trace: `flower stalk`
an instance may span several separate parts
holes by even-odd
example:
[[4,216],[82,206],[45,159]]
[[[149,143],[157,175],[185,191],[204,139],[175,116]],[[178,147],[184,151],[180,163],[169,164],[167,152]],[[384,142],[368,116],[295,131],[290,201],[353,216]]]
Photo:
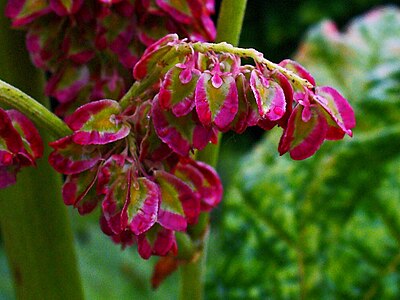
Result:
[[[273,71],[275,70],[283,74],[286,78],[300,86],[304,86],[309,88],[313,88],[313,85],[307,80],[299,76],[290,70],[268,60],[264,58],[262,53],[254,49],[247,49],[236,47],[231,44],[226,42],[214,43],[209,43],[197,42],[190,45],[196,52],[203,53],[211,52],[220,53],[229,53],[244,58],[249,58],[253,59],[256,63],[261,65],[265,65],[268,70]],[[177,52],[185,53],[189,53],[192,51],[188,45],[177,45]]]
[[0,81],[0,104],[10,106],[21,112],[34,122],[38,126],[44,129],[55,138],[62,137],[71,134],[71,131],[66,124],[43,105],[31,97],[20,90],[9,84],[1,80]]
[[[212,50],[216,51],[219,47],[235,49],[233,45],[237,45],[239,40],[247,2],[247,0],[224,0],[222,2],[217,25],[217,41],[224,41],[232,45],[224,43],[216,44],[209,44],[217,47]],[[204,287],[204,280],[206,269],[206,262],[207,244],[209,236],[209,232],[203,236],[202,249],[199,258],[192,262],[182,265],[180,269],[180,299],[190,299],[194,300],[203,299]],[[196,158],[214,167],[217,165],[220,142],[215,145],[210,144],[204,149],[196,154]],[[206,232],[209,225],[209,213],[203,213],[200,217],[201,222],[194,226],[194,232]],[[208,47],[203,48],[201,43],[194,43],[198,45],[196,51],[209,51]],[[220,141],[220,133],[218,139]]]
[[[13,279],[16,299],[83,299],[83,291],[78,270],[76,257],[73,245],[73,238],[67,211],[61,199],[61,176],[55,173],[45,159],[39,159],[36,168],[25,168],[18,176],[17,184],[0,191],[0,227],[9,266]],[[39,73],[30,64],[29,59],[24,51],[20,51],[24,46],[23,36],[19,33],[8,29],[10,25],[0,16],[0,41],[0,76],[7,81],[24,89],[37,98],[44,99],[42,92],[43,81]],[[49,119],[55,121],[46,123],[41,135],[46,145],[50,138],[47,131],[58,136],[66,133],[65,127],[56,125],[63,123],[48,114],[48,110],[37,103],[33,99],[5,83],[1,82],[1,105],[7,104],[17,108],[18,102],[24,102],[17,99],[28,99],[20,109],[30,117],[30,112],[35,111],[39,106],[44,115],[40,114],[33,118],[38,125],[42,125],[42,119]],[[6,1],[0,1],[0,10],[2,12]],[[46,146],[44,156],[47,157],[49,150]]]
[[[252,58],[256,64],[265,66],[268,70],[280,72],[282,74],[290,81],[294,84],[309,88],[313,88],[313,84],[306,79],[302,78],[290,70],[270,61],[264,57],[262,53],[254,49],[247,49],[233,46],[232,44],[224,41],[219,43],[208,43],[204,42],[186,43],[175,45],[171,50],[170,54],[163,58],[163,62],[179,54],[184,55],[189,54],[193,51],[204,54],[209,52],[231,54],[244,58]],[[165,72],[164,67],[157,66],[150,74],[140,81],[136,81],[127,92],[120,100],[120,104],[122,109],[126,108],[132,100],[138,97],[150,87],[158,81],[163,71]],[[212,162],[216,163],[216,158],[214,158]]]

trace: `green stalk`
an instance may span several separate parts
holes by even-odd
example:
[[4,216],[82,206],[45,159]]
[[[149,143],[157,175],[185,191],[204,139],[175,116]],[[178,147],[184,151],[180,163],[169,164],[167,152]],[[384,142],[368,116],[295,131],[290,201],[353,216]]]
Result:
[[68,135],[72,133],[72,132],[69,128],[64,122],[51,112],[43,105],[28,95],[11,85],[1,80],[0,81],[0,104],[10,106],[18,110],[24,114],[38,126],[44,129],[55,138],[60,138]]
[[[0,190],[0,226],[9,266],[14,282],[15,295],[17,299],[39,299],[43,300],[64,299],[83,300],[83,293],[73,243],[73,237],[66,208],[61,198],[61,176],[53,171],[47,162],[47,156],[50,150],[46,147],[44,157],[38,161],[38,168],[26,168],[17,175],[18,183],[8,188]],[[43,88],[43,78],[32,66],[25,51],[24,38],[24,33],[9,30],[9,23],[5,18],[0,16],[0,77],[23,89],[38,99],[44,99],[42,92]],[[2,90],[2,99],[26,99],[25,94],[11,88],[11,92]],[[41,134],[46,146],[50,139],[47,130]],[[61,128],[50,131],[56,135],[65,133]],[[24,113],[31,107],[34,111],[36,105],[31,100]],[[0,11],[3,16],[5,1],[0,1]],[[9,89],[8,85],[2,83],[2,87]]]
[[244,17],[245,12],[246,8],[247,0],[223,0],[221,5],[220,12],[218,17],[217,30],[217,35],[216,42],[220,42],[224,41],[233,45],[238,45]]
[[161,71],[163,69],[157,68],[156,68],[150,75],[141,81],[138,81],[133,84],[123,97],[119,101],[122,109],[123,109],[127,108],[130,103],[137,97],[152,85],[159,80]]
[[307,80],[299,76],[292,71],[283,67],[264,58],[262,53],[254,49],[248,49],[236,47],[228,43],[224,42],[216,43],[211,43],[198,42],[194,43],[191,43],[189,48],[189,44],[183,45],[178,45],[175,50],[181,53],[190,53],[193,48],[196,52],[205,53],[212,51],[216,53],[230,53],[238,56],[242,58],[251,58],[257,63],[264,66],[271,71],[276,70],[284,75],[288,79],[294,83],[298,84],[300,86],[305,86],[309,88],[313,88],[313,84],[312,84]]
[[[203,236],[200,258],[195,261],[185,264],[180,267],[180,299],[184,300],[188,299],[193,300],[198,300],[203,299],[206,264],[207,243],[209,234],[208,233]],[[247,0],[223,0],[222,2],[217,25],[217,42],[224,41],[233,45],[238,45],[246,6]],[[219,150],[219,143],[216,145],[209,145],[202,151],[197,154],[197,159],[216,167]],[[188,229],[195,233],[201,233],[206,232],[209,225],[209,214],[205,213],[200,217],[201,222],[192,228]]]

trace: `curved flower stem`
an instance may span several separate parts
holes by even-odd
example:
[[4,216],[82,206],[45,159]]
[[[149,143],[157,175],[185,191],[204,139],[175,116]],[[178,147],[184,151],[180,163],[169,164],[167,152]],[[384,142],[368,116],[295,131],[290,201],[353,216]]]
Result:
[[[191,229],[193,235],[204,234],[203,237],[200,256],[196,261],[181,265],[180,272],[181,281],[180,286],[180,300],[188,299],[193,300],[198,300],[203,299],[204,283],[206,264],[207,243],[208,239],[209,213],[203,213],[200,217],[199,223]],[[244,16],[247,0],[223,0],[221,6],[217,28],[217,41],[225,41],[234,45],[238,44]],[[209,164],[215,167],[217,163],[219,150],[219,143],[216,145],[208,145],[204,150],[197,153],[197,159]],[[209,44],[212,45],[221,45],[219,44]]]
[[[79,300],[84,299],[73,241],[73,237],[66,207],[61,198],[61,176],[52,169],[44,157],[37,162],[37,168],[25,168],[18,175],[18,182],[13,186],[0,190],[0,225],[2,237],[8,260],[9,269],[14,282],[15,298],[22,300],[39,299],[46,300],[55,299],[66,300],[73,299]],[[8,29],[9,24],[4,17],[0,16],[0,76],[9,82],[24,89],[39,99],[45,99],[42,94],[43,82],[41,74],[33,68],[25,51],[24,40],[24,33]],[[32,117],[31,112],[36,110],[38,103],[23,93],[2,82],[1,100],[0,104],[8,104],[24,112],[28,117]],[[39,106],[44,115],[39,114],[35,120],[38,125],[42,125],[42,119],[54,120],[44,124],[41,135],[46,145],[49,140],[48,131],[57,136],[66,135],[68,128],[62,121],[49,113],[45,107]],[[6,1],[0,0],[0,10],[2,13]],[[49,147],[45,147],[45,158],[50,151]],[[19,102],[27,101],[21,109]]]
[[38,126],[44,129],[54,137],[57,138],[63,137],[68,135],[72,132],[69,128],[64,122],[51,112],[47,108],[37,101],[28,95],[11,85],[1,80],[0,81],[0,104],[10,106],[18,110],[24,114],[30,119]]
[[[234,46],[238,44],[246,4],[247,0],[238,0],[240,1],[223,1],[218,21],[218,27],[217,42],[222,41],[218,43],[196,42],[184,42],[174,45],[171,50],[163,59],[163,61],[168,61],[173,58],[176,54],[187,55],[194,51],[200,53],[229,53],[244,58],[251,58],[256,64],[265,66],[269,71],[277,71],[283,75],[294,84],[303,87],[307,87],[311,89],[314,87],[309,81],[299,76],[292,71],[277,64],[272,62],[264,57],[262,53],[254,49],[241,48]],[[120,100],[120,106],[124,109],[151,86],[155,84],[168,70],[172,66],[167,67],[160,64],[146,77],[140,81],[136,81],[127,92]],[[213,154],[214,157],[207,163],[211,164],[216,163],[217,154]],[[229,6],[224,4],[228,2]]]
[[190,53],[192,47],[196,52],[205,53],[212,51],[216,53],[230,53],[239,56],[243,58],[252,58],[257,64],[264,65],[271,71],[276,70],[281,73],[291,81],[301,86],[305,86],[309,88],[313,88],[313,85],[307,80],[299,76],[290,70],[283,67],[264,58],[263,54],[254,49],[248,49],[236,47],[231,44],[226,42],[216,43],[211,43],[197,42],[195,43],[185,44],[176,46],[176,51],[183,53]]
[[[272,71],[276,70],[282,74],[294,84],[301,86],[305,86],[309,88],[313,88],[313,85],[307,80],[299,76],[290,70],[283,67],[264,58],[263,54],[254,49],[239,48],[232,45],[235,41],[231,43],[226,42],[214,43],[199,42],[191,43],[184,43],[175,45],[173,49],[176,51],[171,51],[169,55],[172,56],[176,53],[185,54],[190,54],[193,50],[200,53],[214,52],[215,53],[228,53],[236,55],[242,58],[252,58],[256,64],[263,65],[269,70]],[[143,80],[135,82],[124,96],[120,100],[120,104],[123,110],[137,97],[139,96],[158,81],[162,73],[169,69],[167,68],[157,67]],[[229,30],[231,37],[239,38],[238,34],[233,35]],[[231,8],[226,11],[226,13],[232,13]],[[234,3],[239,6],[240,1]],[[163,59],[168,61],[168,56]],[[223,24],[220,21],[219,24]]]
[[119,101],[122,109],[124,109],[137,97],[156,82],[159,80],[160,76],[161,69],[156,69],[147,77],[144,80],[140,81],[136,81],[126,93]]

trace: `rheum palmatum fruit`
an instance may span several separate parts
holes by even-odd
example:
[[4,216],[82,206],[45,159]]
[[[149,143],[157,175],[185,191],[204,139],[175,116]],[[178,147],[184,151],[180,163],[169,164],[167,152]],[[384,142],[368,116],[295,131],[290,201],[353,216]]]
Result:
[[[248,126],[258,126],[266,130],[279,126],[284,129],[278,149],[281,155],[288,151],[293,159],[304,159],[314,154],[325,139],[332,140],[342,139],[346,133],[351,136],[355,121],[353,110],[340,93],[331,87],[318,87],[309,72],[295,61],[285,60],[278,64],[271,63],[255,50],[236,48],[226,43],[214,44],[181,40],[174,34],[170,34],[149,46],[133,69],[133,74],[136,81],[129,91],[120,101],[105,99],[83,105],[65,119],[73,134],[52,143],[54,149],[49,159],[54,169],[68,176],[62,190],[65,204],[76,206],[81,214],[90,213],[97,205],[101,206],[102,213],[100,222],[102,230],[116,242],[125,246],[137,243],[139,253],[144,259],[154,255],[175,255],[178,251],[175,236],[176,231],[185,232],[189,225],[196,224],[200,213],[210,211],[222,200],[222,186],[216,171],[206,164],[195,160],[195,153],[211,142],[216,142],[218,132],[234,131],[241,134]],[[255,65],[241,65],[241,58],[252,58]]]

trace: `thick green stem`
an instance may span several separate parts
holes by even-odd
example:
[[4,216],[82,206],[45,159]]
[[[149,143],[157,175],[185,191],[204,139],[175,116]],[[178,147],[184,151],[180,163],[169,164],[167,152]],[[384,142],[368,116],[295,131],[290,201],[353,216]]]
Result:
[[[53,171],[47,162],[46,158],[50,150],[46,147],[44,158],[39,159],[37,168],[26,168],[17,175],[17,184],[0,191],[0,226],[9,265],[14,282],[14,286],[17,299],[41,299],[45,300],[60,299],[83,299],[83,290],[81,285],[73,243],[72,233],[66,207],[61,200],[61,176]],[[9,23],[5,18],[0,16],[0,77],[15,85],[20,87],[38,99],[44,99],[42,92],[43,88],[42,76],[32,67],[25,51],[24,33],[9,30]],[[41,134],[45,144],[50,140],[47,131],[57,135],[63,135],[65,130],[50,128],[52,124]],[[21,92],[16,92],[12,89],[11,95],[3,90],[6,99],[17,100]],[[2,16],[6,1],[0,0],[0,10]],[[29,104],[26,109],[35,110]],[[36,106],[36,102],[28,102],[32,104]],[[7,103],[17,108],[13,103]],[[3,89],[8,87],[2,84]],[[21,99],[26,99],[25,94]],[[24,112],[30,117],[30,113]]]
[[18,110],[24,114],[30,119],[38,126],[44,129],[55,138],[63,137],[68,135],[72,132],[69,128],[64,122],[51,112],[44,106],[38,102],[28,95],[4,81],[0,80],[0,104],[10,106]]
[[61,178],[50,167],[45,159],[41,159],[36,169],[27,168],[19,174],[17,184],[6,189],[0,191],[0,223],[9,265],[14,282],[14,287],[17,299],[41,299],[45,300],[60,299],[83,299],[83,291],[81,285],[73,243],[73,239],[66,208],[60,198],[61,188]]
[[[203,236],[203,238],[200,256],[197,260],[181,266],[180,271],[181,282],[180,283],[180,299],[184,300],[188,299],[193,300],[198,300],[203,299],[205,270],[206,268],[206,260],[208,233]],[[218,22],[217,31],[217,41],[225,41],[233,45],[237,45],[238,44],[244,16],[247,0],[223,0],[221,6]],[[202,151],[197,154],[197,159],[201,160],[215,167],[218,159],[219,143],[216,145],[209,145]],[[200,233],[206,232],[209,225],[209,214],[207,213],[201,216],[199,224],[192,228],[192,232],[196,235]]]
[[219,42],[224,41],[233,45],[238,45],[244,17],[246,8],[247,0],[224,0],[222,2],[218,18],[217,31],[217,36],[216,41]]

